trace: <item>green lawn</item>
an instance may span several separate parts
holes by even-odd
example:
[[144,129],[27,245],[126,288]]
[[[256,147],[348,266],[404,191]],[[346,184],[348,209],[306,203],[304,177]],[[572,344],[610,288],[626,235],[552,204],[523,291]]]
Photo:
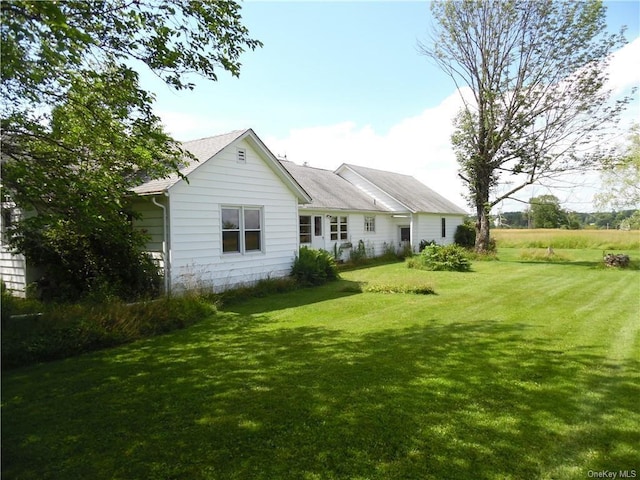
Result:
[[[454,479],[588,479],[592,472],[640,469],[640,271],[599,268],[601,250],[562,250],[562,262],[547,263],[522,261],[517,250],[502,249],[498,261],[474,262],[472,273],[425,272],[394,264],[343,272],[341,282],[234,305],[188,329],[118,348],[2,374],[2,479]],[[370,285],[431,285],[436,295],[360,293],[364,281]]]

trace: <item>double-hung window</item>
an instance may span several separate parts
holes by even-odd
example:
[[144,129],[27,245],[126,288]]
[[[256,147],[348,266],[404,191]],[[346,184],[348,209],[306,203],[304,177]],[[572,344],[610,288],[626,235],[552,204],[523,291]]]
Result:
[[307,244],[311,243],[311,216],[301,215],[299,218],[299,238],[301,244]]
[[375,216],[365,216],[364,219],[364,228],[365,232],[374,233],[375,231]]
[[348,240],[348,224],[346,216],[331,216],[330,221],[330,236],[331,240],[339,240],[344,241]]
[[261,251],[263,246],[262,209],[258,207],[229,206],[222,208],[222,247],[223,253],[243,253]]

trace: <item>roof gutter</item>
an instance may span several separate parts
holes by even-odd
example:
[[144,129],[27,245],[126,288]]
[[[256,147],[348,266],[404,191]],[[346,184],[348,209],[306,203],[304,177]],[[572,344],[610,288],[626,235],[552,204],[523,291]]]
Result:
[[[157,201],[155,196],[152,196],[151,199],[153,204],[159,207],[163,210],[163,238],[162,247],[164,286],[165,295],[170,295],[170,259],[168,242],[167,209],[166,207]],[[168,192],[164,191],[164,195],[168,198]]]

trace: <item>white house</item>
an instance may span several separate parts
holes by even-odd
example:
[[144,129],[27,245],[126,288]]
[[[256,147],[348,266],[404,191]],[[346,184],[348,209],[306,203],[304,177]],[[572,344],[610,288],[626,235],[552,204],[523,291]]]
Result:
[[348,164],[341,165],[335,172],[299,165],[284,160],[283,164],[309,194],[313,201],[299,207],[300,244],[335,252],[342,250],[343,259],[361,240],[369,254],[381,255],[385,248],[401,249],[408,245],[413,251],[417,251],[421,241],[434,241],[440,244],[452,243],[456,228],[464,221],[465,211],[410,176]]
[[[277,159],[250,128],[188,142],[182,145],[198,159],[180,171],[187,181],[176,174],[164,179],[149,181],[133,189],[136,196],[134,206],[143,216],[132,225],[149,235],[148,249],[158,260],[164,271],[166,291],[204,286],[220,290],[270,277],[288,275],[300,245],[340,252],[345,257],[361,240],[370,254],[378,255],[391,245],[397,248],[407,244],[416,251],[421,240],[451,243],[456,228],[467,213],[412,177],[348,164],[341,165],[335,172],[298,165],[292,162]],[[24,259],[9,253],[4,245],[0,245],[0,274],[9,287],[17,292],[24,292],[26,281]]]

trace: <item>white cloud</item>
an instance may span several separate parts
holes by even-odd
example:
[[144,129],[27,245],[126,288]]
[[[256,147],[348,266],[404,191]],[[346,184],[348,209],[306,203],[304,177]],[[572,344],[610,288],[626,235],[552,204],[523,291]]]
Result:
[[461,106],[460,95],[456,92],[448,97],[436,107],[425,110],[416,116],[403,119],[385,133],[376,133],[370,125],[360,127],[351,121],[337,124],[303,129],[292,129],[286,137],[278,138],[271,136],[262,137],[266,144],[276,155],[286,155],[288,160],[301,164],[305,162],[314,167],[334,170],[343,162],[411,175],[460,206],[465,207],[466,203],[463,197],[464,191],[461,180],[457,177],[457,164],[450,146],[450,137],[453,130],[452,121]]
[[[640,36],[613,54],[609,66],[609,78],[608,85],[612,90],[614,95],[618,95],[623,93],[631,88],[640,86],[640,65],[637,63],[640,58]],[[636,114],[637,112],[637,102],[636,104]]]

